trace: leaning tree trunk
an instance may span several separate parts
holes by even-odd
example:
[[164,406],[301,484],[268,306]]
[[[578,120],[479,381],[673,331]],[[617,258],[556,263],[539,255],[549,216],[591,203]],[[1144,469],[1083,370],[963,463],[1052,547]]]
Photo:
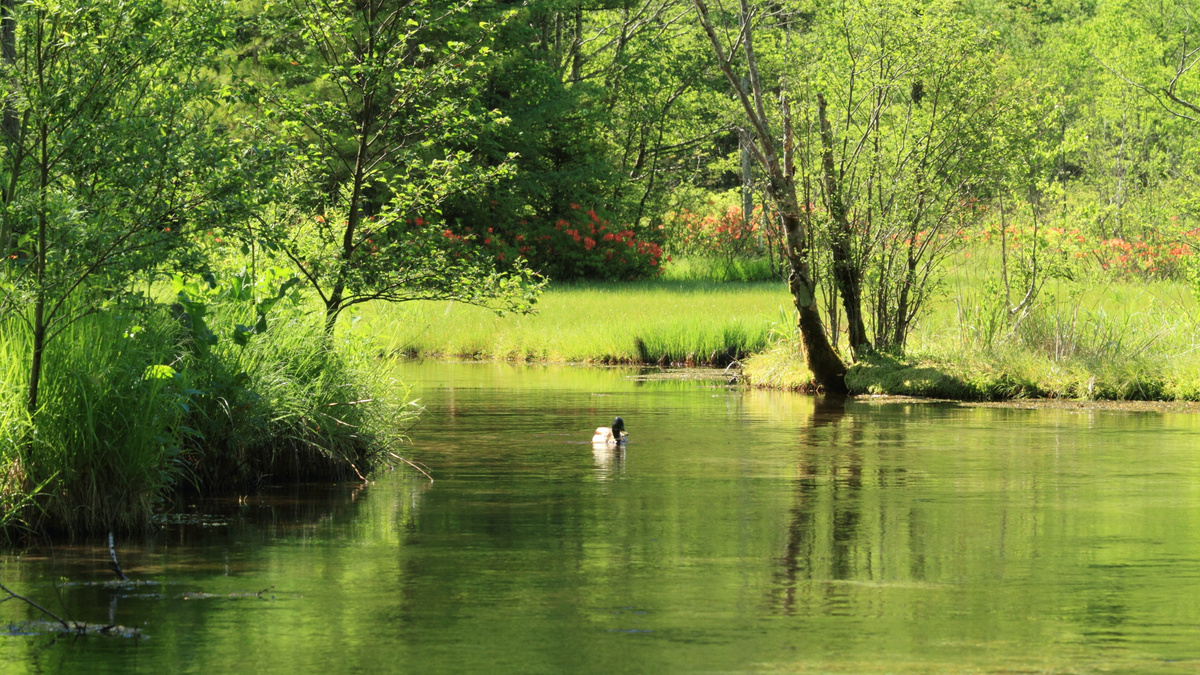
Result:
[[[766,173],[768,193],[779,211],[786,237],[785,250],[790,266],[789,285],[799,316],[798,323],[805,349],[806,361],[816,383],[827,392],[839,394],[847,393],[844,364],[829,340],[818,309],[815,284],[809,268],[808,232],[798,202],[794,178],[787,161],[781,162],[764,104],[764,92],[753,48],[752,12],[746,0],[741,0],[741,36],[740,45],[744,52],[749,83],[748,88],[733,71],[732,50],[727,54],[717,33],[704,0],[693,0],[701,24],[714,50],[719,66],[740,102],[754,132],[751,151]],[[784,141],[784,153],[790,152],[789,139]],[[786,110],[786,91],[782,99]],[[785,128],[785,136],[791,132]]]
[[[815,284],[810,273],[807,261],[807,251],[798,251],[788,245],[788,258],[791,269],[788,279],[789,286],[798,315],[798,324],[805,350],[806,363],[814,378],[828,393],[843,394],[848,392],[845,382],[846,367],[829,341],[821,317],[816,299]],[[782,219],[789,233],[802,231],[799,222],[790,225],[786,216]]]

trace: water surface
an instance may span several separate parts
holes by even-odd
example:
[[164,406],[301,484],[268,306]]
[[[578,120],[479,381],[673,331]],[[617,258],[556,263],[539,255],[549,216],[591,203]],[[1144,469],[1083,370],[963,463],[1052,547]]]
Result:
[[[153,536],[118,542],[124,568],[140,585],[113,587],[104,550],[88,542],[43,547],[0,558],[3,583],[79,620],[139,627],[147,639],[0,636],[0,670],[7,672],[403,672],[642,673],[683,672],[1196,672],[1200,667],[1200,449],[1196,417],[1190,414],[964,408],[952,405],[845,402],[729,388],[715,382],[645,380],[632,370],[425,363],[398,366],[428,407],[404,454],[430,467],[435,483],[407,469],[379,475],[372,485],[309,486],[183,506],[193,517],[167,523]],[[591,447],[591,430],[622,414],[633,439],[623,453]],[[0,603],[0,622],[17,624],[36,617],[27,607]]]

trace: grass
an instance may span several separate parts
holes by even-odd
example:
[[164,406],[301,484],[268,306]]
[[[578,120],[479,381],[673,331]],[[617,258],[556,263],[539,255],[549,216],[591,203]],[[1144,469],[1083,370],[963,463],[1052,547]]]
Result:
[[629,283],[554,284],[541,298],[535,315],[498,317],[489,311],[457,304],[422,302],[368,307],[356,319],[356,332],[371,336],[385,354],[542,362],[724,364],[768,347],[781,321],[790,321],[791,299],[781,283],[722,284],[713,282],[660,280]]
[[[1047,397],[1108,400],[1159,399],[1200,400],[1200,313],[1189,285],[1180,282],[1106,278],[1100,275],[1049,280],[1028,312],[1011,318],[1003,305],[998,261],[978,246],[951,261],[938,297],[911,334],[903,359],[881,354],[851,366],[846,380],[854,393],[908,395],[975,400]],[[744,379],[753,385],[810,391],[814,384],[800,354],[790,297],[782,283],[726,283],[661,279],[641,283],[556,284],[543,296],[536,316],[501,318],[483,310],[440,302],[369,308],[358,317],[358,332],[374,337],[384,353],[407,356],[592,363],[726,364],[734,360],[742,362]],[[690,274],[710,263],[675,262]]]
[[[743,259],[731,259],[723,257],[687,257],[675,260],[664,265],[660,279],[664,281],[705,281],[728,282],[774,282],[780,280],[780,273],[772,269],[771,261],[765,258]],[[787,267],[781,261],[775,260],[776,267]]]
[[[242,346],[227,338],[204,350],[182,336],[179,323],[162,307],[133,318],[96,314],[75,323],[48,347],[38,412],[32,418],[24,411],[28,334],[16,320],[0,325],[0,467],[0,534],[11,536],[21,529],[82,533],[146,529],[153,514],[182,492],[245,490],[265,482],[332,480],[362,476],[386,456],[391,439],[399,434],[410,414],[386,395],[407,393],[384,380],[384,369],[363,346],[346,341],[329,350],[322,345],[320,317],[293,309],[274,314],[271,328]],[[224,335],[240,317],[238,309],[216,307],[209,326]]]
[[[903,360],[882,355],[851,366],[846,382],[854,393],[908,395],[974,400],[997,400],[1039,397],[1106,400],[1200,400],[1200,317],[1190,285],[1175,281],[1103,278],[1100,274],[1048,282],[1028,312],[1010,316],[1003,304],[1004,290],[996,272],[1000,263],[975,250],[965,252],[949,269],[941,298],[922,319],[910,337]],[[804,366],[795,338],[790,335],[745,362],[744,378],[755,385],[802,390],[812,389],[811,375]]]

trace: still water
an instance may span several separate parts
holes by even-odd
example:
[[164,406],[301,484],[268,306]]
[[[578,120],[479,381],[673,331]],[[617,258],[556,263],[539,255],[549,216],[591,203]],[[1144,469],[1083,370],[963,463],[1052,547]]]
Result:
[[[642,379],[632,370],[425,363],[397,367],[428,408],[404,452],[433,472],[433,484],[409,469],[382,474],[370,485],[317,486],[194,504],[184,522],[168,522],[153,536],[117,542],[123,567],[139,585],[111,586],[105,550],[92,542],[47,546],[0,558],[0,580],[75,620],[139,627],[146,639],[19,635],[33,613],[16,602],[0,603],[0,624],[19,622],[0,638],[0,672],[396,673],[1013,672],[1191,673],[1200,670],[1200,426],[1190,414],[968,408],[949,405],[825,401],[797,395],[726,388],[718,382]],[[591,431],[622,414],[632,439],[624,453],[592,449]]]

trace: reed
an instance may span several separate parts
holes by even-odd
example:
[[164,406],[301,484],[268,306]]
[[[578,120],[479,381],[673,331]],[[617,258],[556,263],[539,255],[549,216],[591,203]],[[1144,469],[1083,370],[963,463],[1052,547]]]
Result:
[[[359,342],[339,341],[332,350],[323,345],[319,318],[295,309],[276,316],[271,329],[242,346],[224,339],[210,350],[197,350],[165,308],[141,313],[139,322],[127,316],[93,315],[75,323],[54,341],[47,353],[39,411],[31,418],[25,411],[27,333],[14,320],[0,325],[0,488],[0,533],[11,537],[22,529],[83,533],[146,529],[154,512],[166,507],[181,492],[246,490],[263,483],[362,477],[374,465],[391,459],[389,448],[412,414],[403,404],[407,390],[386,380],[384,369]],[[237,319],[237,308],[216,307],[210,324],[219,335]]]

